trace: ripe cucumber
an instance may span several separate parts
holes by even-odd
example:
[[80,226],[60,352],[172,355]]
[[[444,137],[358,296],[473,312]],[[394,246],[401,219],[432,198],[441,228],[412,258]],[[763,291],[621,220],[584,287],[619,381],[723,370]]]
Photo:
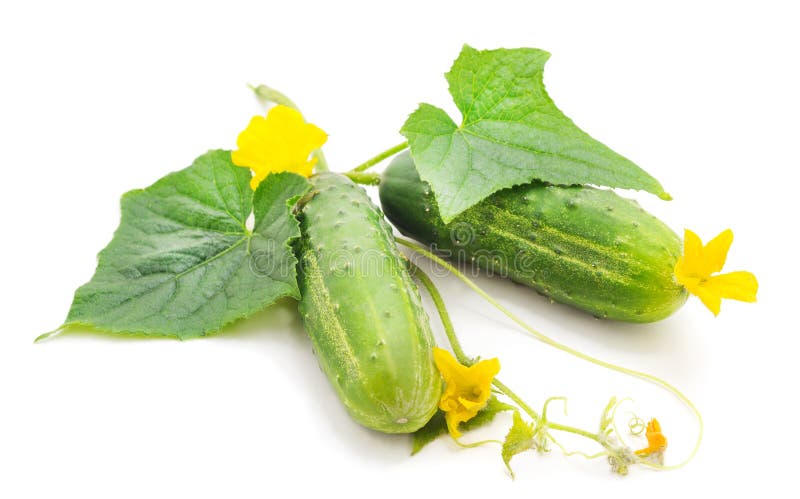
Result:
[[299,214],[301,234],[297,250],[301,299],[299,309],[319,363],[351,416],[364,426],[387,433],[410,433],[422,427],[435,413],[441,392],[441,379],[433,363],[432,350],[434,342],[427,315],[422,307],[419,293],[397,248],[391,229],[364,190],[342,175],[331,173],[321,173],[311,178],[313,189],[299,204],[302,210]]
[[430,187],[420,179],[410,154],[406,151],[395,157],[383,174],[380,185],[380,200],[387,217],[404,234],[426,244],[460,262],[471,262],[479,267],[526,285],[556,301],[580,308],[598,317],[631,322],[650,322],[666,318],[687,300],[687,292],[673,277],[674,266],[681,253],[681,240],[672,230],[633,201],[619,196],[612,191],[582,186],[561,187],[539,183],[522,185],[500,191],[460,214],[447,225],[441,220]]

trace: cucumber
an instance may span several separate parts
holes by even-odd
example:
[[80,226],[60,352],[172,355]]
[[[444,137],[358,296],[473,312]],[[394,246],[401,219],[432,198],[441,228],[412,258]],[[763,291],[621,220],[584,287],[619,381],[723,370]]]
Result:
[[427,423],[436,411],[443,384],[433,362],[432,351],[434,342],[427,315],[422,307],[419,293],[398,250],[390,227],[364,190],[340,174],[322,173],[312,177],[312,192],[299,202],[301,237],[296,245],[301,296],[299,309],[320,366],[353,419],[366,427],[388,433],[407,433],[415,431]]
[[563,187],[537,183],[522,185],[500,191],[460,214],[447,225],[441,220],[430,187],[420,179],[412,159],[407,151],[395,157],[380,179],[380,199],[385,214],[400,232],[428,245],[458,262],[471,264],[528,286],[555,301],[571,305],[599,317],[631,322],[651,322],[666,318],[687,300],[688,292],[673,278],[673,269],[681,253],[681,239],[668,227],[633,201],[622,197],[609,190],[580,186]]

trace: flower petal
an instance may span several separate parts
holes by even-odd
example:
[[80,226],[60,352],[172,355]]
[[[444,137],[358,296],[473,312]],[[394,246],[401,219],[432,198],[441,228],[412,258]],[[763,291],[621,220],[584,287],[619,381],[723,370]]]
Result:
[[254,188],[270,173],[288,171],[308,177],[312,174],[317,158],[309,159],[309,155],[324,144],[327,139],[326,133],[314,125],[305,122],[299,111],[285,106],[279,105],[270,109],[266,117],[258,116],[253,117],[245,130],[240,133],[237,139],[237,149],[231,153],[231,160],[238,166],[250,168],[255,173],[250,185]]
[[452,438],[457,439],[462,435],[458,428],[459,424],[462,422],[456,414],[452,412],[445,412],[445,419],[447,424],[448,430]]
[[635,455],[646,456],[655,453],[660,453],[667,449],[667,440],[661,431],[660,424],[656,418],[651,419],[646,428],[646,437],[649,445],[645,448],[635,451]]
[[687,286],[687,288],[692,294],[696,295],[709,310],[716,316],[719,314],[721,305],[721,296],[712,288],[708,287],[704,282],[694,287]]
[[446,386],[439,403],[439,408],[444,411],[449,433],[456,439],[462,434],[458,431],[458,425],[471,419],[482,409],[486,406],[491,395],[491,384],[495,375],[499,372],[500,366],[498,359],[490,359],[481,361],[470,367],[465,366],[460,363],[446,350],[434,347],[433,352],[434,363],[445,381]]
[[674,269],[674,275],[677,281],[693,294],[699,297],[704,304],[715,315],[719,314],[722,298],[728,298],[750,302],[755,302],[758,285],[756,278],[752,273],[743,271],[717,275],[711,275],[721,271],[725,263],[729,249],[733,240],[733,232],[729,229],[723,231],[703,247],[700,238],[690,230],[686,229],[684,241],[684,254],[677,262]]
[[482,405],[480,402],[467,399],[463,397],[458,397],[458,401],[468,412],[472,412],[474,408],[476,413],[481,407]]
[[483,360],[481,361],[470,368],[473,372],[474,379],[481,385],[490,385],[492,380],[499,372],[500,368],[500,364],[497,358]]
[[726,260],[729,249],[733,240],[733,233],[729,228],[710,241],[703,249],[703,274],[708,275],[721,271]]
[[433,353],[434,363],[450,389],[452,387],[454,390],[456,384],[461,384],[465,382],[465,376],[467,368],[458,362],[449,351],[434,346]]
[[704,285],[708,289],[716,295],[722,298],[726,298],[749,302],[755,302],[758,285],[756,277],[752,273],[745,271],[738,271],[724,274],[722,274],[710,277]]
[[703,256],[703,247],[702,242],[697,234],[686,228],[684,234],[684,250],[682,255],[676,264],[674,273],[679,280],[684,277],[701,276],[703,268],[702,262]]

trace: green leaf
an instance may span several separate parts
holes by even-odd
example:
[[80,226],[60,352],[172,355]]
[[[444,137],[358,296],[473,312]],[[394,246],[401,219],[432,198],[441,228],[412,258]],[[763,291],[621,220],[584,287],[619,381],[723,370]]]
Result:
[[[293,173],[270,174],[253,193],[249,185],[251,172],[232,164],[229,151],[216,150],[199,157],[189,168],[167,175],[148,188],[125,193],[121,202],[121,223],[108,246],[99,253],[97,270],[90,281],[77,290],[65,324],[87,326],[114,333],[172,336],[184,339],[214,332],[231,322],[249,315],[286,296],[299,297],[296,279],[296,261],[289,244],[300,235],[298,224],[290,210],[290,202],[310,188],[307,180]],[[245,226],[252,211],[255,219],[253,232]]]
[[427,424],[412,434],[412,455],[417,454],[420,450],[440,436],[447,433],[447,429],[444,412],[439,409]]
[[449,90],[463,116],[462,125],[457,125],[443,110],[424,103],[408,118],[401,131],[407,139],[421,178],[432,186],[443,220],[448,223],[456,215],[500,189],[537,180],[559,185],[586,184],[644,190],[669,200],[660,183],[633,163],[592,138],[580,129],[557,108],[546,92],[543,83],[543,68],[550,54],[542,50],[526,48],[478,51],[466,45],[446,77],[450,85]]
[[[425,446],[440,436],[448,432],[444,413],[440,409],[425,426],[415,432],[412,436],[412,455],[416,454]],[[499,412],[514,410],[514,407],[499,401],[496,397],[492,396],[488,401],[486,406],[477,413],[476,416],[461,425],[461,431],[467,431],[472,430],[483,426],[490,423]]]
[[514,411],[513,424],[506,437],[502,447],[502,458],[513,479],[514,473],[510,466],[510,462],[513,456],[530,449],[534,447],[534,431],[532,425],[524,421],[518,411]]

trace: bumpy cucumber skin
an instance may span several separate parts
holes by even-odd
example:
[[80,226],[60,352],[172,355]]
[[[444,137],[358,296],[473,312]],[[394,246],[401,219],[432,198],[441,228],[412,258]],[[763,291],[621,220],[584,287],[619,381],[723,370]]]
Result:
[[302,236],[297,246],[300,291],[302,296],[299,309],[322,371],[326,374],[351,416],[363,426],[387,433],[411,433],[428,422],[436,410],[443,386],[432,359],[433,335],[417,289],[398,250],[390,228],[379,210],[371,201],[364,190],[342,175],[323,172],[311,178],[313,189],[299,216]]
[[619,196],[612,191],[580,186],[563,187],[534,183],[500,191],[460,214],[447,225],[441,220],[429,186],[421,181],[408,151],[397,156],[383,174],[380,186],[380,200],[386,216],[404,234],[444,252],[459,261],[476,263],[480,267],[531,287],[556,301],[580,308],[598,317],[640,323],[657,321],[670,315],[687,300],[687,292],[673,277],[674,266],[681,253],[681,240],[672,230],[633,201]]

